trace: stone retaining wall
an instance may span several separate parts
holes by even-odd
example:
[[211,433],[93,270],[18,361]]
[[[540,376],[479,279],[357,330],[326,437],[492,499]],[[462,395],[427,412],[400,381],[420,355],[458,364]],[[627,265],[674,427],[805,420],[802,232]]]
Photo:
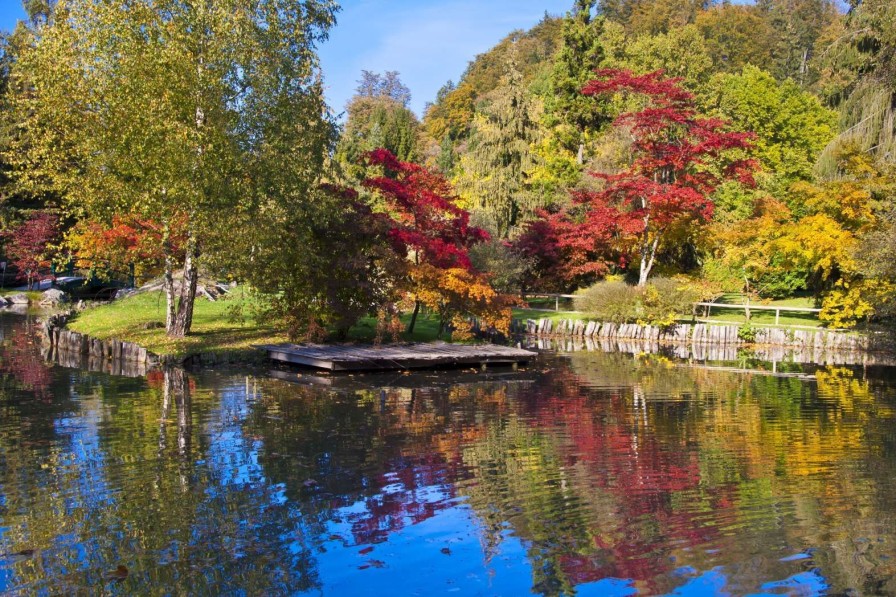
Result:
[[741,336],[739,325],[676,324],[667,328],[634,324],[619,324],[577,320],[564,320],[554,321],[546,318],[537,320],[513,320],[512,329],[514,333],[543,337],[555,337],[587,338],[595,340],[640,340],[684,344],[744,345],[749,344],[787,346],[833,351],[864,351],[874,349],[872,338],[868,336],[827,330],[800,330],[776,328],[752,328],[753,339],[749,341]]
[[144,369],[150,369],[160,364],[161,360],[159,356],[134,343],[113,339],[101,340],[66,329],[65,325],[70,317],[70,313],[61,313],[49,317],[42,322],[41,330],[46,346],[61,364],[67,362],[80,362],[86,359],[101,362],[107,361],[139,366]]

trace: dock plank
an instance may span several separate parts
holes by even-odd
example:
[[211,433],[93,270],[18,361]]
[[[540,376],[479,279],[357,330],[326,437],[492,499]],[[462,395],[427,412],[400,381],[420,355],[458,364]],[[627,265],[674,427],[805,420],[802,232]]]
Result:
[[398,370],[467,365],[498,364],[514,364],[528,362],[536,356],[534,352],[498,345],[459,345],[444,343],[420,343],[379,346],[366,346],[299,344],[284,343],[273,345],[263,345],[255,347],[265,351],[272,360],[333,371]]

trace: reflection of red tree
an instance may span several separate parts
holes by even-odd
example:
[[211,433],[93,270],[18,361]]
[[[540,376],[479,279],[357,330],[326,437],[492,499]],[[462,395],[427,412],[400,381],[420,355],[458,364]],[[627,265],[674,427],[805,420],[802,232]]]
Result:
[[51,398],[50,388],[51,382],[50,366],[45,362],[41,354],[39,343],[32,325],[26,323],[13,329],[6,342],[0,348],[0,371],[11,376],[18,386],[33,393],[38,399],[46,401]]
[[601,401],[583,395],[578,384],[567,381],[554,387],[550,399],[529,403],[527,416],[533,426],[542,429],[562,429],[562,436],[568,439],[558,446],[567,470],[584,470],[590,486],[616,496],[615,529],[591,528],[597,553],[570,553],[560,555],[558,563],[571,583],[580,584],[611,577],[648,581],[674,568],[665,548],[670,545],[694,546],[707,543],[718,536],[715,528],[701,524],[693,510],[682,511],[673,508],[673,493],[696,490],[700,481],[698,454],[683,445],[663,443],[654,429],[647,427],[632,414],[631,403],[616,392]]
[[352,534],[356,544],[374,544],[386,541],[391,533],[427,520],[443,510],[454,506],[455,489],[451,481],[457,478],[456,467],[447,464],[439,454],[422,454],[402,462],[394,462],[390,473],[378,475],[375,484],[382,491],[364,499],[365,508],[364,512],[351,516]]

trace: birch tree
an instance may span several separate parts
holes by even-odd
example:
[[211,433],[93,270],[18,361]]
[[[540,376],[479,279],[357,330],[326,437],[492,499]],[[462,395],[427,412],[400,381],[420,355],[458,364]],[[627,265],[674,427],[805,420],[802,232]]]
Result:
[[[319,175],[328,125],[322,111],[320,78],[315,49],[333,23],[337,5],[331,0],[60,0],[45,22],[35,27],[29,47],[21,55],[12,74],[13,106],[21,125],[7,157],[15,169],[17,185],[60,193],[73,216],[107,220],[119,214],[133,214],[160,222],[165,231],[160,240],[165,257],[166,330],[170,336],[185,336],[190,330],[199,269],[206,247],[221,246],[216,237],[238,231],[221,229],[233,213],[255,210],[261,204],[287,200],[295,185],[281,186],[258,174],[277,169],[308,184]],[[173,222],[186,220],[187,240],[181,255],[172,249],[168,232]],[[279,162],[287,145],[304,158]],[[175,269],[183,269],[179,291],[175,283]]]

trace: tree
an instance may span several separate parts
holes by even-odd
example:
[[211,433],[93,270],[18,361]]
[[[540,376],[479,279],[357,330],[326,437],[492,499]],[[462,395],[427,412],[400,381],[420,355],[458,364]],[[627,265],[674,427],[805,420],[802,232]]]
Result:
[[351,177],[359,179],[364,174],[361,164],[366,153],[378,148],[385,148],[401,160],[412,161],[417,158],[417,136],[420,125],[416,117],[408,107],[410,100],[410,91],[400,80],[398,71],[388,71],[383,75],[364,70],[354,95],[347,105],[348,118],[336,152],[337,158]]
[[723,3],[697,14],[695,25],[704,37],[708,53],[713,58],[715,72],[740,72],[746,65],[752,65],[767,71],[772,67],[773,34],[769,22],[755,6],[751,6]]
[[632,41],[626,41],[624,52],[624,59],[619,65],[608,59],[607,66],[614,68],[624,68],[637,72],[650,72],[660,70],[668,77],[681,78],[683,87],[695,93],[701,92],[710,79],[714,61],[699,30],[692,24],[654,35],[643,35]]
[[817,97],[801,88],[792,81],[777,82],[772,75],[753,66],[745,66],[741,73],[717,75],[709,86],[707,108],[739,129],[755,133],[755,156],[770,179],[766,186],[779,197],[793,181],[811,179],[817,155],[834,138],[837,121],[836,114],[823,106]]
[[713,2],[709,0],[600,0],[600,12],[609,19],[625,25],[629,33],[635,35],[657,35],[693,23],[699,10],[706,9]]
[[465,197],[469,197],[473,206],[484,213],[493,224],[499,238],[507,238],[511,230],[523,219],[533,216],[538,199],[527,180],[533,165],[531,146],[537,139],[538,130],[533,103],[522,84],[522,78],[515,61],[515,57],[512,53],[508,63],[505,85],[491,94],[491,101],[475,117],[468,149],[461,161],[461,173],[456,181],[458,188]]
[[605,56],[601,42],[604,25],[604,18],[593,16],[596,0],[577,0],[573,10],[564,20],[562,36],[563,43],[554,61],[545,108],[548,119],[548,125],[561,124],[568,129],[565,133],[561,132],[561,136],[568,149],[577,152],[577,163],[581,165],[584,161],[586,135],[588,131],[597,131],[609,121],[600,103],[582,96],[581,89],[593,76],[594,70],[600,66]]
[[[115,215],[109,224],[98,221],[85,219],[76,223],[66,234],[65,247],[72,252],[74,262],[81,268],[88,268],[97,276],[111,276],[131,271],[137,279],[144,280],[157,276],[164,268],[166,254],[163,248],[162,238],[165,233],[164,227],[159,223],[130,216]],[[168,234],[169,252],[176,256],[182,255],[186,240],[186,218],[170,220]]]
[[775,78],[781,81],[790,78],[802,85],[809,85],[810,63],[812,59],[816,41],[824,29],[838,17],[838,12],[833,0],[758,0],[756,5],[770,25],[773,31],[773,54],[775,58]]
[[260,228],[247,237],[239,237],[241,251],[252,252],[253,260],[241,260],[229,271],[250,282],[259,295],[260,303],[255,316],[280,323],[291,340],[320,340],[330,335],[342,341],[360,317],[374,314],[397,302],[397,289],[404,270],[404,255],[399,259],[389,245],[390,220],[384,213],[376,212],[352,190],[331,185],[322,185],[317,188],[307,190],[303,202],[285,206],[273,213],[266,209],[239,225],[249,226],[251,221]]
[[826,178],[840,177],[838,155],[844,145],[856,145],[873,156],[891,157],[896,150],[896,65],[896,5],[886,0],[864,0],[853,2],[851,11],[842,29],[819,59],[819,67],[825,78],[820,87],[832,103],[839,108],[842,122],[840,134],[825,150],[819,159],[819,173]]
[[606,184],[603,190],[584,194],[577,203],[583,208],[584,214],[572,222],[573,229],[581,233],[562,243],[567,246],[607,235],[611,227],[623,234],[628,253],[639,262],[639,286],[645,285],[664,238],[708,220],[712,214],[713,206],[710,196],[720,182],[733,178],[751,185],[754,162],[742,156],[752,145],[749,134],[725,131],[726,123],[718,119],[699,118],[696,114],[694,96],[680,87],[680,80],[665,78],[661,71],[640,75],[622,70],[599,70],[598,77],[583,89],[583,94],[598,96],[609,94],[630,93],[645,97],[647,103],[640,111],[622,114],[615,122],[616,127],[627,127],[633,139],[631,167],[619,174],[597,174]]
[[[363,183],[367,188],[377,191],[384,201],[391,219],[388,236],[396,253],[409,261],[406,290],[415,305],[407,333],[413,331],[421,305],[438,308],[443,325],[451,320],[458,324],[458,314],[474,315],[496,321],[509,318],[509,308],[490,287],[483,275],[473,269],[469,253],[470,247],[489,238],[485,231],[469,224],[469,213],[457,206],[453,190],[443,177],[418,165],[398,160],[388,151],[381,149],[367,155],[367,166],[382,168],[384,175],[368,177]],[[500,312],[497,317],[489,316],[496,309]]]
[[[216,236],[240,229],[220,229],[239,210],[248,212],[316,182],[331,127],[324,119],[315,48],[333,22],[336,5],[329,0],[310,0],[299,4],[285,0],[227,0],[189,3],[148,0],[60,0],[46,23],[36,29],[32,46],[21,56],[13,74],[15,112],[22,123],[17,140],[5,156],[15,166],[17,184],[26,189],[49,189],[62,195],[71,214],[107,220],[113,215],[130,214],[157,222],[164,228],[160,241],[165,257],[166,328],[170,336],[185,336],[190,330],[200,261]],[[185,218],[187,235],[182,262],[178,263],[170,243],[174,218]],[[275,168],[296,181],[286,186],[267,185]],[[175,291],[174,270],[179,264],[184,271],[179,293]],[[283,161],[286,146],[299,157]]]
[[59,234],[58,217],[54,214],[44,211],[39,211],[31,214],[29,218],[17,226],[11,228],[3,234],[6,240],[5,251],[11,261],[26,277],[29,290],[33,288],[34,282],[40,279],[40,269],[50,267],[49,259],[53,251],[52,243],[56,240]]

